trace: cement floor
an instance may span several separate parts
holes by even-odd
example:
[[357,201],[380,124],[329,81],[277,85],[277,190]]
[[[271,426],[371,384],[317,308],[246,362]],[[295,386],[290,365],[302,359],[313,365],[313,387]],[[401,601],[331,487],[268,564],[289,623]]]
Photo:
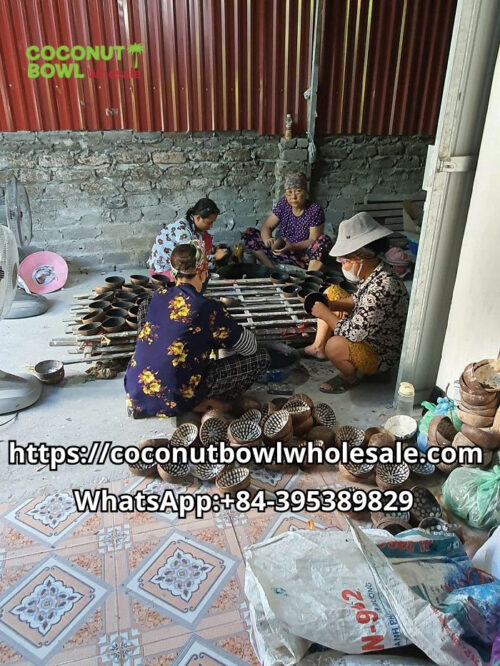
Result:
[[[113,380],[88,381],[85,373],[86,363],[65,366],[66,377],[58,386],[44,386],[42,396],[36,404],[18,413],[17,417],[9,422],[9,415],[0,415],[0,464],[0,502],[13,502],[37,494],[46,494],[71,487],[85,488],[112,481],[128,478],[129,472],[125,466],[116,466],[109,462],[103,465],[62,465],[55,473],[46,467],[9,465],[7,461],[7,441],[13,439],[23,445],[29,442],[45,442],[52,445],[91,445],[94,440],[110,441],[122,445],[135,444],[146,438],[167,436],[175,429],[175,419],[158,419],[132,420],[126,415],[122,373]],[[71,360],[76,357],[69,354],[71,347],[49,347],[51,338],[63,338],[70,307],[75,295],[90,293],[92,287],[102,283],[102,274],[95,273],[87,275],[71,275],[65,288],[61,291],[48,295],[50,307],[47,313],[34,318],[0,321],[0,330],[3,343],[1,366],[3,370],[16,373],[25,371],[23,367],[47,359]],[[394,382],[383,384],[363,384],[341,396],[326,396],[318,391],[319,383],[333,374],[329,363],[305,360],[291,378],[297,390],[307,392],[315,402],[327,402],[334,408],[339,424],[353,424],[363,427],[383,424],[391,414]],[[262,400],[268,399],[265,386],[256,384],[254,393]],[[140,268],[117,272],[125,277],[145,270]]]

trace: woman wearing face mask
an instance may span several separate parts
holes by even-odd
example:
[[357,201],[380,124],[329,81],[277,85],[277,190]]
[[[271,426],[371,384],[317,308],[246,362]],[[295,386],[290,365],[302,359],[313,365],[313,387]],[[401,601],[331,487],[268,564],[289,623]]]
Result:
[[202,198],[196,204],[187,210],[185,216],[165,226],[157,236],[148,261],[148,265],[152,274],[158,273],[167,276],[173,280],[172,274],[170,270],[170,259],[172,251],[178,244],[187,243],[192,240],[202,242],[207,257],[209,270],[214,270],[216,262],[221,261],[228,253],[228,249],[218,249],[214,251],[212,237],[208,232],[212,227],[220,211],[214,201],[208,198]]
[[[125,386],[128,412],[133,418],[174,416],[190,410],[203,411],[210,407],[225,408],[269,368],[270,359],[267,349],[258,349],[255,336],[232,318],[220,302],[205,298],[201,292],[207,277],[208,266],[203,250],[197,242],[177,245],[171,255],[171,268],[176,280],[175,286],[157,290],[151,300],[144,320],[142,313],[135,351],[126,371]],[[211,360],[211,351],[220,349],[233,349],[237,354],[220,360]]]
[[[324,212],[319,204],[307,200],[307,183],[305,173],[294,173],[285,177],[285,196],[279,200],[265,221],[260,231],[256,228],[248,228],[242,235],[246,249],[252,251],[259,262],[270,268],[274,268],[276,263],[287,263],[311,270],[320,270],[332,245],[331,239],[323,233],[325,219]],[[275,242],[279,237],[285,241],[284,247],[276,247]],[[277,229],[277,236],[272,236]]]
[[306,353],[317,358],[329,360],[338,370],[339,374],[321,386],[320,391],[327,393],[342,393],[358,383],[360,375],[373,375],[387,371],[399,362],[404,333],[409,297],[404,282],[377,256],[387,249],[387,237],[392,232],[379,224],[367,213],[362,212],[339,224],[338,240],[330,252],[342,265],[342,271],[347,280],[360,284],[357,292],[352,296],[336,285],[325,290],[330,304],[315,303],[312,313],[318,320],[315,342],[304,349]]

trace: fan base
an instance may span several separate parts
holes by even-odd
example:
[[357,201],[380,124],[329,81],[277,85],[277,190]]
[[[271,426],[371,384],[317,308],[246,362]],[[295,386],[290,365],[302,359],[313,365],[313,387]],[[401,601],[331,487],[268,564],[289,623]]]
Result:
[[6,319],[16,319],[37,316],[46,312],[49,307],[49,301],[43,296],[35,294],[26,294],[23,290],[18,288],[15,297],[8,314],[3,317]]
[[0,370],[0,414],[7,414],[18,411],[30,406],[38,400],[42,392],[42,384],[36,378],[31,375],[24,374],[20,375],[14,375]]

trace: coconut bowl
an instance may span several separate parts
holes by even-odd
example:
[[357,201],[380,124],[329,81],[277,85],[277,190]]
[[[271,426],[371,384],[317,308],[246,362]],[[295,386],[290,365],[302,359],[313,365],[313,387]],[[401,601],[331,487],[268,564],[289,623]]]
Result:
[[417,421],[412,417],[405,415],[396,415],[389,418],[384,425],[384,429],[392,435],[396,440],[404,442],[410,442],[416,437],[418,426]]
[[100,300],[96,300],[89,303],[88,308],[89,312],[97,310],[101,310],[106,313],[108,310],[112,308],[112,304],[111,301]]
[[153,274],[150,279],[151,284],[152,284],[158,287],[166,287],[173,286],[174,284],[175,283],[166,276],[159,274]]
[[248,488],[251,482],[251,478],[249,469],[244,467],[240,467],[236,468],[230,468],[226,469],[216,477],[216,485],[221,492],[226,494],[235,494],[238,490],[242,490]]
[[373,434],[369,440],[369,446],[376,447],[387,447],[394,448],[395,444],[395,438],[391,434],[386,431],[382,430],[382,432]]
[[140,286],[147,286],[149,283],[149,276],[145,275],[131,275],[129,279],[130,279],[130,283],[133,285]]
[[275,412],[268,417],[263,425],[263,434],[267,440],[274,442],[291,437],[293,431],[292,418],[288,411],[283,409]]
[[121,287],[125,282],[125,278],[124,278],[120,276],[107,276],[104,281],[107,288],[113,290],[120,289]]
[[391,535],[395,536],[404,531],[411,529],[411,526],[409,522],[396,517],[386,517],[385,519],[381,520],[377,526],[377,529],[388,531]]
[[157,464],[157,470],[160,477],[165,481],[171,483],[184,483],[186,478],[190,475],[190,466],[187,464],[167,462],[167,463]]
[[262,415],[260,410],[258,409],[250,409],[245,412],[240,418],[243,420],[247,420],[254,421],[258,423],[261,421]]
[[101,322],[91,322],[78,327],[77,330],[77,336],[92,336],[96,335],[101,332]]
[[[157,464],[155,463],[150,464],[139,460],[137,463],[127,465],[132,475],[149,477],[154,476],[158,473]],[[156,438],[143,440],[138,444],[138,449],[142,451],[144,448],[148,447],[157,448],[161,446],[169,446],[171,440],[164,438]]]
[[111,307],[106,313],[107,318],[121,318],[126,319],[129,312],[125,309],[115,307]]
[[65,374],[64,365],[61,361],[55,360],[45,360],[38,363],[34,367],[34,374],[41,382],[50,385],[55,385],[61,382],[64,378]]
[[294,428],[304,422],[311,418],[311,410],[310,406],[303,401],[294,397],[285,403],[282,410],[286,410],[291,415],[292,421],[292,425]]
[[336,427],[337,421],[336,416],[334,410],[326,403],[319,403],[314,406],[312,413],[313,419],[315,425],[324,426],[332,429]]
[[436,469],[435,465],[429,462],[417,462],[417,463],[410,465],[410,472],[412,476],[423,479],[426,478],[430,478],[434,474]]
[[392,463],[384,464],[378,463],[375,468],[376,474],[376,485],[383,490],[395,489],[403,485],[408,479],[410,475],[410,469],[408,465],[404,463]]
[[212,417],[205,420],[200,426],[199,433],[200,440],[203,445],[214,444],[218,444],[222,441],[227,441],[227,422],[223,419],[216,417]]
[[414,499],[412,508],[410,510],[410,521],[412,525],[416,526],[425,518],[431,517],[440,518],[442,517],[442,510],[440,505],[433,493],[427,488],[423,486],[415,486],[411,488],[411,490]]
[[353,462],[344,464],[339,463],[339,471],[343,477],[350,481],[356,482],[362,480],[369,478],[372,474],[376,464],[364,463],[351,463]]
[[171,439],[171,445],[177,447],[188,447],[196,443],[198,439],[199,430],[197,425],[193,423],[184,423],[174,430]]
[[458,416],[463,423],[477,428],[482,428],[489,427],[493,424],[494,416],[489,417],[483,416],[478,415],[463,411],[458,405],[456,408],[456,412]]
[[466,424],[465,423],[462,427],[461,433],[475,444],[485,449],[492,450],[500,449],[500,434],[492,430],[486,430]]
[[82,316],[82,322],[85,324],[89,323],[102,321],[104,317],[104,310],[100,309],[94,309],[96,310],[91,310],[83,315]]
[[103,320],[102,325],[102,330],[108,333],[114,333],[122,331],[125,327],[125,318],[121,317],[108,317]]
[[364,439],[364,432],[362,429],[349,425],[345,425],[347,426],[336,427],[335,432],[335,440],[337,447],[341,448],[343,440],[347,442],[349,448],[356,446],[362,446]]
[[196,478],[202,481],[209,481],[214,479],[224,470],[225,466],[224,464],[220,464],[200,463],[201,464],[191,465],[190,470],[191,475]]
[[249,420],[239,419],[230,423],[227,432],[230,443],[234,446],[256,446],[261,443],[262,435],[262,430],[257,421]]

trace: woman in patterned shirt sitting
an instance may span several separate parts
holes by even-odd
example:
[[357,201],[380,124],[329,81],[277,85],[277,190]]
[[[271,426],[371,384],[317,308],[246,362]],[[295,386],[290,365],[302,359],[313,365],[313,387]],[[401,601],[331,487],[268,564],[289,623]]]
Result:
[[[307,183],[305,173],[296,173],[285,177],[285,197],[280,199],[264,223],[260,231],[256,228],[248,228],[242,235],[244,244],[247,250],[253,251],[258,261],[270,268],[274,268],[275,262],[292,264],[310,270],[320,270],[327,257],[333,241],[323,233],[325,219],[324,212],[319,203],[307,202]],[[284,239],[285,243],[280,249],[274,244],[278,238]],[[277,228],[277,237],[273,237],[273,233]]]
[[344,276],[351,282],[360,283],[357,292],[352,296],[335,284],[325,291],[329,302],[328,306],[319,302],[315,304],[312,313],[318,320],[316,338],[312,345],[304,349],[307,355],[322,359],[328,359],[340,373],[320,386],[320,391],[327,393],[342,393],[359,383],[359,375],[373,375],[386,372],[398,363],[401,351],[409,300],[408,292],[402,280],[377,256],[387,249],[387,237],[392,232],[376,222],[368,213],[362,212],[340,223],[337,241],[330,253],[341,263]]
[[[201,293],[208,271],[206,256],[198,242],[177,245],[171,255],[171,268],[176,280],[175,286],[157,290],[150,302],[145,321],[141,322],[134,354],[126,370],[125,383],[128,413],[135,418],[152,416],[165,417],[175,416],[187,411],[204,411],[209,406],[225,408],[269,368],[270,358],[266,349],[258,349],[255,336],[232,318],[220,302],[205,298]],[[211,360],[211,352],[220,349],[232,349],[238,354],[219,360]]]
[[188,209],[185,216],[171,223],[164,226],[157,236],[148,261],[148,265],[152,274],[163,274],[174,280],[170,268],[171,253],[178,244],[188,243],[192,240],[201,242],[207,256],[209,270],[214,270],[216,262],[221,261],[227,256],[229,250],[220,248],[214,251],[212,237],[208,232],[215,222],[220,211],[214,201],[208,198],[202,198],[195,205]]

